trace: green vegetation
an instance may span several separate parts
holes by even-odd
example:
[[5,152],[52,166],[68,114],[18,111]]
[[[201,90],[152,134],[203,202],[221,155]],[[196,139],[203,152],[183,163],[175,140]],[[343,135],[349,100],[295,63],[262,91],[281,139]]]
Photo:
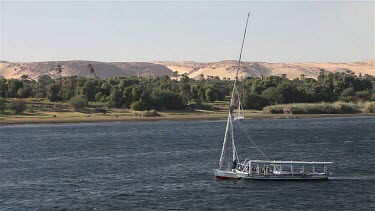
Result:
[[[27,98],[48,99],[49,102],[68,102],[74,109],[81,109],[83,106],[75,106],[77,99],[70,100],[75,96],[84,96],[89,103],[105,103],[105,107],[110,108],[129,108],[140,111],[153,109],[160,110],[177,110],[188,109],[190,104],[196,104],[201,105],[201,101],[210,102],[217,100],[224,100],[226,95],[228,95],[232,81],[221,80],[217,78],[209,81],[203,79],[198,81],[184,76],[175,81],[167,76],[153,78],[129,76],[130,77],[115,77],[104,80],[99,78],[87,78],[75,76],[61,77],[62,67],[57,67],[55,72],[61,76],[55,80],[44,74],[36,80],[0,79],[0,97],[6,98]],[[92,68],[89,72],[94,71]]]
[[284,104],[268,106],[263,109],[263,113],[270,114],[339,114],[358,113],[362,112],[369,113],[375,113],[375,103],[371,102],[361,103],[354,103],[336,102],[334,103],[310,103],[288,104]]
[[[131,76],[102,79],[96,77],[95,70],[91,64],[86,67],[94,77],[87,78],[75,76],[62,77],[63,66],[58,65],[54,71],[58,78],[54,79],[46,75],[39,76],[37,80],[32,80],[26,74],[20,79],[0,79],[0,112],[7,112],[7,108],[19,113],[24,111],[19,102],[11,99],[32,99],[44,101],[48,99],[45,103],[51,103],[54,111],[63,111],[69,105],[75,110],[86,112],[92,112],[107,113],[109,109],[115,109],[119,108],[140,111],[155,109],[159,111],[166,110],[176,110],[197,109],[210,110],[227,108],[233,81],[221,80],[217,77],[206,79],[202,76],[196,80],[190,78],[185,75],[177,76],[171,78],[167,76],[155,77],[141,77]],[[375,101],[375,77],[370,75],[357,76],[350,72],[345,73],[329,73],[321,76],[316,80],[311,78],[290,80],[286,78],[277,76],[270,76],[263,78],[249,77],[239,80],[238,87],[243,99],[243,105],[245,109],[252,109],[261,110],[265,107],[264,111],[271,113],[286,113],[289,109],[291,113],[329,113],[356,112],[360,109],[372,112],[374,108],[372,103],[362,107],[348,106],[358,102]],[[29,107],[29,111],[39,110],[37,106]],[[337,101],[349,102],[340,104],[330,104]],[[293,106],[284,107],[292,103],[302,103]],[[266,106],[282,104],[284,105],[267,107]],[[315,106],[310,105],[317,102]],[[88,107],[92,107],[91,111]]]
[[84,108],[87,104],[87,100],[85,96],[83,95],[77,95],[73,97],[69,100],[69,105],[76,111]]
[[262,80],[258,78],[247,78],[241,82],[242,88],[245,94],[244,98],[245,108],[260,109],[265,106],[278,104],[301,103],[309,103],[332,102],[341,101],[348,102],[375,101],[375,81],[374,76],[367,75],[358,77],[350,73],[330,73],[320,77],[316,80],[311,78],[303,79],[304,80],[297,79],[289,80],[285,78],[274,76],[269,76]]
[[371,102],[366,102],[364,106],[363,111],[365,113],[375,113],[375,103]]
[[6,104],[7,100],[6,102],[6,99],[0,97],[0,113],[3,113],[7,107]]
[[26,103],[24,100],[20,99],[12,99],[10,102],[9,107],[15,114],[19,114],[23,113],[26,109],[27,108]]

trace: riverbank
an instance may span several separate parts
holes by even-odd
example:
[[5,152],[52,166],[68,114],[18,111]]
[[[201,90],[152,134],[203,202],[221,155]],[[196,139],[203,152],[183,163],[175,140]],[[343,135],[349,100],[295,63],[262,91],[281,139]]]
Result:
[[[76,112],[52,112],[17,115],[0,115],[0,125],[25,124],[47,124],[70,123],[85,123],[102,122],[131,121],[182,121],[205,120],[226,120],[227,116],[227,111],[212,111],[200,110],[198,111],[174,111],[160,112],[161,116],[155,117],[150,117],[136,116],[135,113],[129,112],[122,113],[118,112],[114,112],[109,114],[87,114]],[[283,114],[265,114],[259,111],[248,110],[244,112],[247,119],[287,119],[310,118],[333,117],[371,116],[375,117],[374,113],[339,114],[297,114],[293,115]]]

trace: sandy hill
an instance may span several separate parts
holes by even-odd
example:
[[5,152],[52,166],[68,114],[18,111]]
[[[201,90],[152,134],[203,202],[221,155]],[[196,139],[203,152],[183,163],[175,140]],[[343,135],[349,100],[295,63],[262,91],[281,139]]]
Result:
[[92,76],[87,67],[88,64],[92,64],[97,75],[101,78],[106,78],[114,76],[126,76],[130,75],[151,76],[168,75],[173,76],[173,71],[164,66],[157,64],[142,62],[108,62],[86,61],[48,61],[46,62],[34,62],[22,63],[0,62],[0,77],[9,78],[18,78],[24,75],[29,75],[30,78],[36,79],[40,75],[45,74],[55,78],[59,76],[56,72],[55,69],[58,64],[62,64],[63,70],[62,75],[65,76],[75,75],[87,77]]
[[[217,76],[221,78],[229,78],[234,79],[237,69],[238,62],[233,60],[226,60],[224,61],[210,63],[186,62],[155,62],[153,63],[164,65],[175,72],[176,70],[180,74],[188,74],[189,77],[194,78],[199,78],[202,73],[205,77],[210,76]],[[240,77],[252,76],[256,77],[272,75],[272,71],[263,66],[256,62],[241,62],[241,68],[239,74]]]
[[[255,62],[241,62],[241,68],[239,73],[239,77],[253,76],[257,77],[262,76],[286,74],[288,78],[293,79],[300,76],[302,74],[306,75],[306,77],[317,78],[320,69],[325,69],[326,72],[343,72],[350,70],[357,74],[366,74],[375,75],[375,60],[369,60],[369,61],[342,63],[315,63],[311,62],[297,63],[277,63]],[[168,61],[164,62],[152,62],[154,63],[164,65],[173,71],[178,71],[179,74],[187,74],[193,78],[197,78],[202,74],[205,76],[217,76],[221,78],[234,78],[237,68],[238,62],[233,60],[228,60],[224,61],[211,63],[185,62]]]
[[319,74],[319,70],[322,69],[329,72],[344,72],[350,70],[357,74],[361,73],[362,75],[366,74],[375,75],[375,60],[371,60],[367,61],[359,62],[337,63],[328,62],[326,63],[312,63],[314,62],[306,63],[260,63],[265,67],[271,69],[273,75],[286,73],[288,78],[295,78],[303,74],[304,74],[308,77],[316,78]]
[[[28,75],[35,80],[39,75],[46,74],[55,77],[59,77],[54,70],[58,63],[64,67],[62,76],[76,75],[88,77],[92,76],[86,66],[91,63],[94,67],[97,75],[101,78],[106,78],[114,76],[140,75],[141,76],[157,76],[166,75],[173,76],[176,70],[179,74],[186,74],[192,78],[198,78],[202,75],[206,76],[217,76],[221,78],[234,78],[236,71],[238,62],[233,60],[228,60],[217,62],[206,63],[189,61],[166,61],[144,62],[111,62],[79,61],[59,61],[36,62],[21,63],[0,61],[0,77],[9,78],[18,78],[24,75]],[[292,79],[298,77],[302,74],[315,79],[318,75],[320,69],[325,69],[326,72],[344,72],[348,70],[352,71],[357,74],[366,74],[375,75],[375,60],[368,61],[341,63],[315,63],[311,62],[295,63],[278,63],[256,62],[241,62],[241,68],[239,73],[239,77],[251,76],[255,77],[286,74],[288,78]]]

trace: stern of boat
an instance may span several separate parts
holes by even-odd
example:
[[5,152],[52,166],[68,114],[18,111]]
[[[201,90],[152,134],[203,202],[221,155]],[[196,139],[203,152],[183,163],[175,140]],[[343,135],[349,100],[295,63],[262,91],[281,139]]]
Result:
[[236,173],[235,171],[222,170],[214,169],[214,173],[216,178],[219,179],[239,179],[239,177]]

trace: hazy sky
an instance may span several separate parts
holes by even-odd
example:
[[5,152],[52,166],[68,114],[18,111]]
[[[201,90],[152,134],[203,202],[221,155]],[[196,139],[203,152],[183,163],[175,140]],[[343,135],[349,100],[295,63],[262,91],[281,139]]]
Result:
[[357,61],[374,59],[374,1],[242,1],[238,2],[218,1],[181,1],[177,2],[165,1],[153,2],[103,1],[1,1],[1,51],[0,60],[13,61],[83,60],[112,61],[172,61],[176,60],[205,62],[238,59],[247,13],[251,10],[251,14],[243,56],[243,61],[287,62],[326,61],[338,62]]

